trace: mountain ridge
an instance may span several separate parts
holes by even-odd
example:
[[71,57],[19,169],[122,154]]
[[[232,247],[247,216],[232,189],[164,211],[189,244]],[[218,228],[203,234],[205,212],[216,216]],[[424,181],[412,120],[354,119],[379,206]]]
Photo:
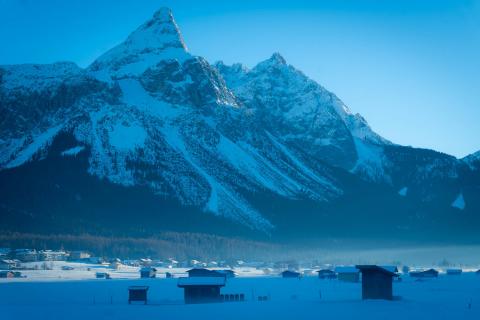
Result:
[[[170,10],[162,8],[124,40],[84,69],[68,62],[45,65],[0,66],[0,111],[7,116],[0,123],[0,172],[5,190],[10,183],[21,191],[21,180],[29,181],[34,171],[16,169],[38,162],[67,162],[74,166],[80,165],[74,159],[81,156],[87,168],[77,171],[81,180],[83,172],[102,181],[127,188],[140,188],[160,197],[175,199],[181,207],[193,207],[199,214],[207,213],[268,235],[288,231],[283,225],[293,224],[297,212],[289,203],[309,206],[306,210],[313,218],[337,223],[335,207],[326,209],[331,202],[340,207],[345,198],[368,210],[368,204],[361,198],[374,199],[380,188],[387,187],[385,210],[407,197],[412,202],[410,212],[403,213],[411,219],[405,228],[411,228],[416,223],[423,226],[436,219],[449,222],[458,208],[450,205],[461,191],[466,204],[461,210],[469,213],[468,221],[477,223],[475,191],[480,184],[475,175],[477,169],[456,158],[433,151],[399,146],[376,134],[361,115],[355,114],[336,96],[292,66],[278,53],[249,69],[240,64],[228,66],[220,62],[212,65],[207,60],[189,53]],[[289,202],[288,211],[269,208],[264,199]],[[3,199],[2,208],[20,208],[13,193],[10,199]],[[69,142],[62,150],[52,147],[63,134]],[[357,212],[347,206],[341,214],[351,218]],[[47,197],[59,201],[52,191]],[[441,218],[435,216],[435,211],[443,213]],[[356,184],[368,190],[356,190]],[[407,192],[396,193],[406,187]]]

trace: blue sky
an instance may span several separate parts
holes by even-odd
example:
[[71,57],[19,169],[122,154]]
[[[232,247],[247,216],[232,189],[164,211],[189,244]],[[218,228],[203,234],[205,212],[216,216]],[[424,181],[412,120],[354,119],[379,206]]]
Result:
[[247,1],[221,1],[71,0],[67,1],[55,0],[0,0],[0,64],[31,63],[49,63],[61,60],[71,60],[84,67],[102,53],[121,41],[160,6],[171,7],[188,46],[193,54],[204,56],[210,61],[222,60],[227,63],[242,62],[250,67],[267,58],[274,52],[280,52],[287,61],[335,93],[355,112],[362,114],[374,129],[385,137],[399,144],[430,148],[460,157],[480,149],[480,1],[417,1],[409,0],[387,1],[340,0],[332,1]]

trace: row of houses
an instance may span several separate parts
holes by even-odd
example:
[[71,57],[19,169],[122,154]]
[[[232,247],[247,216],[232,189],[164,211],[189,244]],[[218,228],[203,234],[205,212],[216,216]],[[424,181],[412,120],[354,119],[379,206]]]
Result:
[[[184,300],[186,304],[219,302],[230,301],[230,296],[239,297],[237,301],[243,301],[245,293],[232,294],[228,295],[229,299],[225,299],[225,295],[221,295],[221,289],[226,286],[229,273],[219,272],[219,270],[210,270],[203,268],[195,268],[187,271],[189,277],[180,277],[177,282],[177,287],[184,290]],[[394,278],[398,277],[398,273],[387,270],[386,268],[374,265],[358,265],[354,267],[356,272],[361,273],[362,277],[362,299],[376,299],[393,300],[393,287],[392,283]],[[148,286],[132,286],[128,288],[129,290],[129,297],[128,302],[137,301],[141,301],[147,304],[147,298]],[[299,272],[288,270],[281,274],[286,278],[299,277]],[[354,270],[349,270],[343,273],[341,269],[338,274],[352,274]],[[349,277],[347,281],[352,281]]]
[[12,249],[12,250],[3,248],[1,258],[5,260],[17,260],[21,262],[51,261],[81,260],[88,259],[92,256],[88,252],[84,251],[72,251],[68,252],[63,250],[47,250],[25,249]]

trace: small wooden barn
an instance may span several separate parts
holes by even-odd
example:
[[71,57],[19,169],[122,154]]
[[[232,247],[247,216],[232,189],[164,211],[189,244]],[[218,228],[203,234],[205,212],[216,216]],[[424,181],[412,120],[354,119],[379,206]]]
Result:
[[438,277],[439,272],[437,270],[433,269],[427,269],[429,270],[417,271],[412,271],[409,273],[411,277],[420,278],[434,278]]
[[335,271],[328,269],[317,270],[319,280],[320,279],[336,279],[337,277],[337,273],[336,275]]
[[348,282],[359,282],[360,280],[360,271],[354,266],[340,266],[335,268],[335,271],[337,275],[338,280]]
[[183,277],[178,279],[177,287],[184,289],[184,299],[186,304],[204,303],[222,302],[220,291],[221,287],[225,286],[226,281],[225,277],[213,276],[215,277]]
[[301,274],[299,272],[288,270],[286,270],[282,272],[281,275],[283,278],[300,278]]
[[142,267],[140,270],[140,277],[143,278],[154,278],[156,277],[157,269],[152,267]]
[[394,277],[398,277],[397,273],[393,272],[381,267],[374,265],[357,265],[356,268],[361,271],[362,277],[362,299],[376,299],[393,300],[393,289],[392,283]]
[[147,304],[147,294],[149,287],[147,286],[130,286],[129,288],[128,286],[129,295],[128,302],[130,305],[132,301],[140,301],[145,303],[143,304]]

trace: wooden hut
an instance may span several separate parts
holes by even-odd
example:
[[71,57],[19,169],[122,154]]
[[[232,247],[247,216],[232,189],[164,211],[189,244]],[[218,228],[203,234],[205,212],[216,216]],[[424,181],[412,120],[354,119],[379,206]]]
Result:
[[420,278],[434,278],[438,277],[439,272],[437,270],[433,269],[427,269],[429,270],[419,271],[412,271],[409,273],[411,277]]
[[186,304],[200,303],[204,303],[221,302],[220,288],[225,286],[226,281],[225,277],[214,276],[212,277],[183,277],[178,279],[177,287],[184,289],[184,299]]
[[376,299],[393,300],[393,291],[392,286],[393,278],[398,276],[397,273],[393,272],[381,267],[374,265],[357,265],[356,268],[361,271],[362,277],[362,299]]
[[319,280],[320,279],[336,279],[337,277],[337,273],[336,275],[335,271],[328,269],[317,270]]
[[129,288],[128,286],[129,296],[128,301],[129,305],[132,301],[141,301],[145,303],[143,304],[147,304],[147,292],[149,288],[148,286],[130,286]]
[[157,269],[152,267],[142,267],[140,270],[140,277],[143,278],[154,278],[156,277]]
[[288,270],[281,272],[281,276],[284,278],[300,278],[301,274],[298,272],[293,271],[289,270]]

